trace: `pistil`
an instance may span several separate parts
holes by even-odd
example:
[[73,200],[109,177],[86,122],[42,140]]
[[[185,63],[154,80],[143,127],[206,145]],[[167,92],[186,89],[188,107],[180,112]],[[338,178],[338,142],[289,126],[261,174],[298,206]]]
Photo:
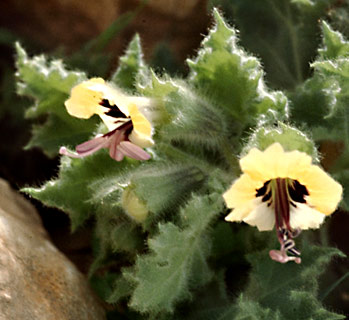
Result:
[[291,231],[291,228],[289,223],[290,215],[290,201],[287,188],[288,187],[288,183],[287,179],[283,178],[278,178],[273,181],[272,185],[273,193],[274,204],[275,216],[276,228],[279,240],[282,240],[283,234],[282,236],[281,230],[284,229]]
[[[286,178],[277,178],[271,181],[272,198],[274,203],[275,223],[278,239],[280,243],[280,250],[270,250],[270,257],[274,260],[283,263],[290,261],[294,261],[299,264],[302,260],[299,258],[300,252],[295,247],[295,243],[293,239],[295,237],[299,234],[299,230],[293,230],[290,225],[290,205],[297,206],[293,203],[292,194],[296,191],[295,185],[298,185],[293,180]],[[287,253],[289,253],[293,256],[288,256]]]

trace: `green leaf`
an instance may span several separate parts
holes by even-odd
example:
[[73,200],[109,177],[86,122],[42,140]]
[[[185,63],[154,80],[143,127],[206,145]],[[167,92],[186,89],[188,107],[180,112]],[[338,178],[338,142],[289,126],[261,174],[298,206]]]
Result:
[[107,300],[108,298],[112,293],[112,283],[117,281],[114,279],[118,277],[115,274],[109,273],[102,276],[98,276],[96,275],[89,279],[89,282],[92,288],[102,300]]
[[[282,318],[278,311],[274,311],[269,308],[261,307],[257,302],[246,299],[242,296],[240,296],[237,303],[236,313],[234,319],[239,320],[248,320],[246,319],[255,320],[281,320]],[[221,317],[218,319],[230,319],[225,317]]]
[[85,121],[72,117],[63,120],[54,114],[50,114],[44,125],[33,125],[32,132],[32,138],[25,147],[26,150],[35,147],[39,147],[49,156],[54,156],[58,153],[60,146],[64,145],[67,146],[74,146],[89,139],[97,123],[96,118],[86,123]]
[[194,299],[190,303],[180,309],[180,314],[174,315],[174,319],[193,320],[205,320],[218,319],[218,315],[225,311],[230,306],[230,302],[227,294],[225,282],[225,273],[223,270],[219,270],[214,276],[213,280],[200,290],[196,294]]
[[165,102],[165,107],[169,114],[175,114],[172,122],[162,127],[159,133],[162,139],[170,141],[179,141],[191,146],[199,145],[213,149],[217,149],[221,148],[223,143],[228,144],[234,135],[239,132],[239,127],[235,128],[227,119],[227,115],[215,105],[197,95],[195,91],[186,84],[177,82],[177,90],[169,94]]
[[[291,110],[292,118],[299,126],[306,124],[308,128],[311,127],[322,127],[326,132],[324,136],[328,135],[328,131],[336,127],[330,120],[328,116],[332,114],[336,110],[338,101],[337,96],[341,90],[338,81],[334,79],[327,78],[323,75],[317,75],[307,81],[294,92],[291,97],[292,102],[291,107],[292,106]],[[317,140],[317,132],[312,131],[314,140]],[[321,135],[319,139],[322,139]]]
[[235,120],[235,126],[234,130],[243,130],[248,125],[252,125],[255,116],[266,112],[270,109],[279,112],[281,116],[286,116],[286,111],[287,99],[281,92],[268,92],[263,80],[263,72],[260,62],[254,57],[246,53],[238,44],[237,31],[227,25],[217,10],[214,10],[215,25],[206,38],[202,41],[202,47],[199,51],[196,59],[187,61],[191,71],[189,76],[189,80],[198,90],[202,95],[213,101],[217,106],[216,113],[220,113],[219,108],[221,108]]
[[246,55],[236,44],[237,39],[236,30],[229,28],[217,11],[214,11],[216,23],[214,28],[204,40],[202,44],[202,48],[198,53],[196,60],[188,60],[188,64],[191,70],[189,79],[199,90],[206,91],[208,95],[220,105],[226,109],[236,117],[240,115],[244,115],[243,111],[244,106],[249,98],[255,98],[258,82],[262,75],[262,71],[259,63],[257,59]]
[[349,43],[346,41],[341,33],[332,29],[329,24],[322,20],[323,46],[318,50],[320,58],[325,59],[323,60],[330,59],[334,59],[340,57],[344,57],[349,55]]
[[135,193],[146,205],[149,210],[156,215],[167,210],[175,212],[179,205],[185,201],[190,196],[192,192],[197,191],[203,184],[207,176],[199,169],[193,165],[167,162],[165,163],[158,162],[155,164],[151,164],[142,166],[133,172],[130,177],[130,186],[133,187]]
[[322,307],[317,298],[311,295],[307,292],[299,290],[295,290],[290,292],[290,302],[292,305],[293,310],[292,314],[298,314],[299,319],[324,320],[330,320],[345,319],[346,317],[342,315],[329,311]]
[[[325,23],[323,23],[323,45],[319,52],[319,56],[312,66],[315,69],[314,76],[297,89],[292,100],[294,100],[293,107],[293,115],[296,120],[306,122],[308,126],[324,127],[330,130],[334,127],[339,134],[337,138],[343,139],[343,131],[344,133],[344,139],[349,140],[349,134],[345,124],[340,122],[346,121],[347,113],[347,93],[349,89],[348,81],[349,73],[349,58],[347,58],[349,51],[349,43],[343,38],[341,34],[333,30]],[[340,125],[344,130],[337,130]]]
[[[18,92],[23,95],[27,95],[36,99],[36,104],[26,113],[30,117],[38,116],[53,109],[52,105],[62,98],[69,95],[71,87],[77,83],[86,80],[85,74],[81,72],[70,72],[65,69],[62,61],[58,60],[49,61],[42,55],[30,58],[20,44],[16,42],[16,47],[17,59],[16,63],[17,71],[16,75],[18,78]],[[63,106],[59,109],[64,109]]]
[[[41,201],[46,205],[52,207],[56,207],[69,214],[71,221],[72,230],[74,230],[93,214],[94,214],[97,208],[97,204],[91,200],[95,193],[102,192],[97,189],[91,191],[90,186],[94,181],[99,181],[110,174],[115,178],[115,184],[118,184],[117,175],[118,173],[122,174],[122,169],[127,161],[121,162],[117,162],[111,158],[107,152],[100,151],[90,156],[82,159],[72,159],[65,156],[61,157],[61,163],[58,178],[50,181],[39,188],[23,188],[22,191]],[[118,202],[117,198],[113,201]]]
[[[340,183],[347,185],[347,179],[345,171],[348,169],[348,164],[349,155],[346,151],[349,147],[349,109],[348,105],[349,79],[349,42],[343,38],[341,34],[333,30],[325,23],[323,23],[323,32],[324,36],[322,49],[319,50],[319,58],[311,65],[315,68],[313,77],[297,89],[291,98],[293,100],[291,113],[294,120],[300,125],[306,125],[308,129],[312,129],[313,140],[318,143],[328,142],[336,145],[339,152],[328,155],[328,162],[327,170],[338,178]],[[347,191],[345,191],[343,204],[346,206],[348,199]]]
[[135,91],[137,84],[137,80],[142,82],[149,77],[149,71],[143,59],[143,55],[139,36],[140,35],[136,34],[131,41],[128,46],[125,53],[119,60],[119,64],[118,68],[112,76],[110,80],[116,84],[116,85],[125,89]]
[[[143,246],[142,230],[131,221],[125,218],[125,214],[122,208],[107,209],[103,208],[98,210],[97,220],[95,229],[96,235],[100,240],[103,247],[108,248],[113,252],[126,252],[135,255]],[[115,202],[118,202],[116,197]],[[110,212],[104,212],[108,210]]]
[[249,259],[252,265],[252,270],[250,276],[250,282],[245,293],[245,298],[258,302],[261,307],[265,308],[269,308],[275,312],[279,311],[284,319],[345,319],[343,316],[327,311],[316,298],[318,289],[317,280],[321,273],[323,273],[325,267],[334,256],[344,257],[345,255],[337,249],[333,248],[310,246],[304,243],[302,253],[302,263],[298,265],[294,263],[280,264],[270,259],[266,250],[259,253],[249,255]]
[[242,152],[242,154],[246,154],[251,148],[255,147],[261,150],[264,150],[272,144],[276,142],[280,143],[285,150],[289,151],[296,150],[307,153],[312,157],[313,161],[318,161],[318,157],[317,150],[314,144],[314,142],[301,131],[284,123],[279,122],[276,126],[271,127],[267,127],[263,125],[258,126],[254,133],[250,136],[249,141]]
[[260,57],[266,72],[266,78],[273,88],[283,88],[292,89],[303,82],[311,73],[309,66],[309,62],[313,60],[320,42],[319,31],[319,21],[328,15],[337,2],[334,0],[322,0],[318,1],[302,0],[265,0],[261,1],[247,0],[210,0],[214,6],[222,6],[227,14],[228,19],[232,20],[240,32],[241,42],[242,46],[255,55]]
[[181,228],[171,223],[159,224],[159,234],[148,241],[149,246],[151,253],[146,255],[140,256],[136,261],[134,273],[131,277],[136,286],[130,301],[130,306],[142,313],[151,313],[156,314],[162,312],[174,312],[174,306],[177,302],[189,299],[191,295],[190,291],[207,283],[212,277],[212,273],[206,261],[210,251],[210,240],[207,233],[210,225],[214,220],[222,209],[222,202],[220,194],[212,196],[195,196],[190,200],[186,206],[181,209],[181,216],[182,226]]
[[[52,156],[57,154],[60,146],[65,145],[74,145],[85,141],[90,137],[97,123],[95,117],[88,120],[82,120],[71,117],[67,112],[63,102],[69,97],[71,88],[76,84],[86,79],[85,74],[80,72],[67,71],[60,60],[49,61],[43,56],[36,56],[30,59],[22,47],[17,42],[16,46],[17,54],[17,59],[16,63],[17,69],[17,83],[18,93],[29,97],[35,99],[35,104],[27,110],[26,116],[30,118],[37,118],[41,123],[35,126],[33,132],[33,136],[26,148],[37,146],[42,148],[47,155]],[[48,115],[46,121],[42,125],[42,115]]]
[[[140,92],[147,96],[151,96],[155,98],[165,98],[172,93],[178,91],[178,84],[166,75],[165,74],[163,78],[158,77],[153,70],[150,70],[151,76],[149,80],[150,81],[146,83],[144,87],[142,87],[138,88]],[[166,110],[169,112],[172,110]]]
[[[134,289],[132,284],[122,275],[121,275],[114,281],[113,286],[113,291],[110,295],[107,300],[110,303],[116,303],[120,300],[127,297],[131,295],[133,290]],[[128,269],[127,268],[123,270],[124,274],[128,272]]]

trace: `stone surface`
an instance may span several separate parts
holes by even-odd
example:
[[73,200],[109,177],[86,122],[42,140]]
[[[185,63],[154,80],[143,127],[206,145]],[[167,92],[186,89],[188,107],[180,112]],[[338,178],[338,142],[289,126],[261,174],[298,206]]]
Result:
[[29,202],[20,195],[12,190],[4,180],[0,180],[0,320],[16,320],[20,319],[53,320],[105,319],[104,311],[89,287],[85,278],[66,257],[62,254],[52,245],[35,209]]

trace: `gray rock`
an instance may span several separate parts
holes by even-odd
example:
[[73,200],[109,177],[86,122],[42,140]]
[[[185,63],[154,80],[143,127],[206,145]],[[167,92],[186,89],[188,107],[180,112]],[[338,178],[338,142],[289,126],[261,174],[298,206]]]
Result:
[[74,320],[105,319],[105,312],[90,289],[85,278],[66,257],[54,247],[42,225],[39,217],[34,207],[20,195],[12,190],[6,182],[0,179],[0,320],[62,320],[69,319]]

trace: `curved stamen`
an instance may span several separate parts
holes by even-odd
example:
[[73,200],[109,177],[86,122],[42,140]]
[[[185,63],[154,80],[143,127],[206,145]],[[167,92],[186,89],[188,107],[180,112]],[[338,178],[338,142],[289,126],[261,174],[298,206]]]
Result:
[[[280,250],[272,250],[270,253],[271,258],[277,261],[284,263],[288,261],[295,261],[296,263],[300,263],[300,251],[295,246],[294,238],[299,235],[300,231],[299,229],[294,230],[290,224],[290,206],[297,208],[296,203],[306,203],[305,196],[309,194],[306,188],[297,181],[287,178],[277,178],[271,181],[272,197],[274,206],[275,218],[275,223],[277,232],[277,236],[280,243]],[[267,196],[264,194],[263,198]],[[287,253],[291,255],[289,257]]]
[[278,231],[278,237],[282,242],[282,234],[280,234],[280,229],[285,228],[290,231],[291,229],[289,222],[290,210],[290,206],[288,194],[287,189],[287,183],[286,179],[280,178],[276,178],[274,185],[275,186],[274,191],[275,207],[274,205],[275,213],[275,218],[276,228]]

